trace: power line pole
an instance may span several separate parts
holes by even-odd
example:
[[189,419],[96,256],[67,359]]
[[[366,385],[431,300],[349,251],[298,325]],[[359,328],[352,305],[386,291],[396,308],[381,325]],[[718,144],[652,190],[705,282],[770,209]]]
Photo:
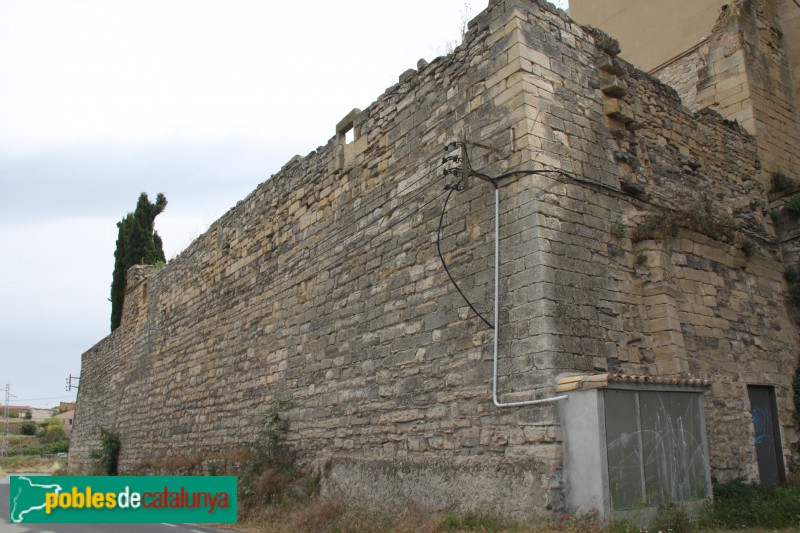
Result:
[[73,381],[78,382],[79,384],[80,377],[78,376],[72,376],[70,372],[69,376],[66,381],[66,391],[70,393],[72,389],[78,390],[79,386],[78,384],[73,385]]
[[2,444],[0,446],[0,457],[5,457],[8,447],[9,412],[10,385],[11,384],[7,384],[4,390],[5,394],[4,409],[4,424]]

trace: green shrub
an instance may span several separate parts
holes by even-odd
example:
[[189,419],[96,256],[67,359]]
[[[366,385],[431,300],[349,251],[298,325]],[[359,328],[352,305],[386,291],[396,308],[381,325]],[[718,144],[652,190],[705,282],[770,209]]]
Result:
[[794,217],[800,216],[800,195],[795,195],[790,199],[788,203],[784,205],[783,210],[790,215]]
[[39,445],[26,446],[22,448],[22,455],[31,456],[50,455],[65,452],[67,452],[69,447],[69,440],[65,439],[60,440]]
[[32,422],[25,422],[20,425],[20,435],[27,435],[32,436],[36,434],[37,428],[36,424]]
[[793,266],[788,266],[785,271],[785,278],[789,284],[800,282],[800,273],[797,268]]
[[48,423],[44,430],[43,437],[46,442],[56,442],[65,439],[66,435],[63,426],[63,422],[58,419],[51,419]]
[[119,437],[116,433],[101,427],[99,428],[101,443],[101,450],[91,452],[90,456],[94,463],[94,473],[101,475],[114,476],[118,475],[118,462],[121,445]]
[[239,477],[239,495],[242,511],[246,513],[280,499],[291,490],[294,483],[303,476],[295,464],[293,452],[282,443],[287,427],[286,421],[280,418],[280,413],[291,402],[282,400],[273,405],[266,413],[264,421],[250,450],[252,458],[241,471]]
[[772,174],[772,183],[771,192],[785,192],[794,189],[797,185],[795,181],[791,178],[779,171]]

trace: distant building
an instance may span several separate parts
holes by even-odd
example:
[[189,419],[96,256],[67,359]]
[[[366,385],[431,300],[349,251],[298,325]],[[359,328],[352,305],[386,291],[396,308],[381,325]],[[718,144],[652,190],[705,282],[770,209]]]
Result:
[[73,426],[74,419],[75,413],[75,409],[67,411],[55,416],[54,418],[62,421],[65,433],[67,438],[70,438]]
[[53,409],[56,410],[60,415],[60,413],[64,413],[68,411],[74,411],[75,409],[76,403],[74,402],[60,402],[59,406]]
[[14,412],[20,418],[26,418],[26,414],[30,413],[31,407],[29,406],[22,406],[10,405],[6,407],[4,405],[0,411],[0,416],[5,416],[5,412],[7,411],[10,417],[14,417]]
[[620,56],[677,90],[685,106],[694,111],[709,107],[729,120],[736,121],[749,133],[755,136],[762,167],[762,178],[767,181],[776,170],[797,177],[800,165],[797,147],[800,143],[800,126],[797,121],[800,103],[800,5],[791,0],[764,1],[760,0],[672,0],[668,2],[645,2],[634,0],[570,0],[570,14],[579,23],[598,27],[619,41],[621,48]]

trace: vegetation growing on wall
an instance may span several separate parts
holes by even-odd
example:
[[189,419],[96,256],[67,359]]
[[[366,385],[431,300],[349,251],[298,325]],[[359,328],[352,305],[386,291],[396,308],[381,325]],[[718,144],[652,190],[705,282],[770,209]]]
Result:
[[118,434],[110,430],[101,427],[99,428],[101,443],[101,449],[91,453],[91,458],[94,462],[95,475],[103,475],[114,476],[118,474],[118,462],[121,445]]
[[797,188],[797,182],[780,171],[776,171],[772,176],[770,192],[776,193],[787,192],[791,191]]
[[632,242],[637,242],[645,240],[662,240],[666,238],[676,236],[679,228],[684,228],[692,230],[716,240],[733,243],[735,235],[735,221],[727,214],[716,212],[709,202],[702,205],[676,211],[651,213],[635,228],[631,235]]
[[253,457],[242,470],[239,477],[240,509],[245,514],[253,510],[283,499],[288,496],[293,499],[306,498],[316,491],[319,480],[316,476],[307,476],[296,466],[294,452],[283,443],[287,428],[286,422],[279,414],[290,404],[286,399],[273,404],[266,414],[256,440],[251,447]]
[[165,262],[162,241],[158,234],[154,229],[155,218],[166,208],[167,201],[164,195],[159,192],[155,203],[151,203],[146,193],[140,194],[135,211],[126,215],[121,221],[117,223],[118,231],[115,254],[115,264],[111,288],[111,331],[115,330],[120,324],[125,293],[127,272],[130,267],[139,264],[156,264]]
[[794,396],[795,412],[795,417],[799,425],[800,423],[800,364],[796,369],[793,381]]
[[781,206],[771,211],[770,215],[779,230],[782,229],[787,220],[795,220],[800,218],[800,194],[794,194],[800,187],[800,184],[794,179],[779,171],[772,174],[770,193],[776,198],[786,197],[793,194],[789,200]]

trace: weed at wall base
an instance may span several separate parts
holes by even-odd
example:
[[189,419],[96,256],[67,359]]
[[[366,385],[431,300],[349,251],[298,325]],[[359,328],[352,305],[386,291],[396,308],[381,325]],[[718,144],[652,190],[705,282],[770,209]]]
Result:
[[800,485],[789,485],[773,487],[745,483],[741,481],[733,482],[714,486],[715,502],[709,506],[702,522],[704,527],[731,528],[755,527],[766,528],[785,528],[800,525]]
[[110,430],[101,427],[99,428],[101,444],[101,449],[90,454],[93,463],[92,472],[93,475],[99,475],[116,476],[118,473],[118,463],[121,445],[118,434]]

